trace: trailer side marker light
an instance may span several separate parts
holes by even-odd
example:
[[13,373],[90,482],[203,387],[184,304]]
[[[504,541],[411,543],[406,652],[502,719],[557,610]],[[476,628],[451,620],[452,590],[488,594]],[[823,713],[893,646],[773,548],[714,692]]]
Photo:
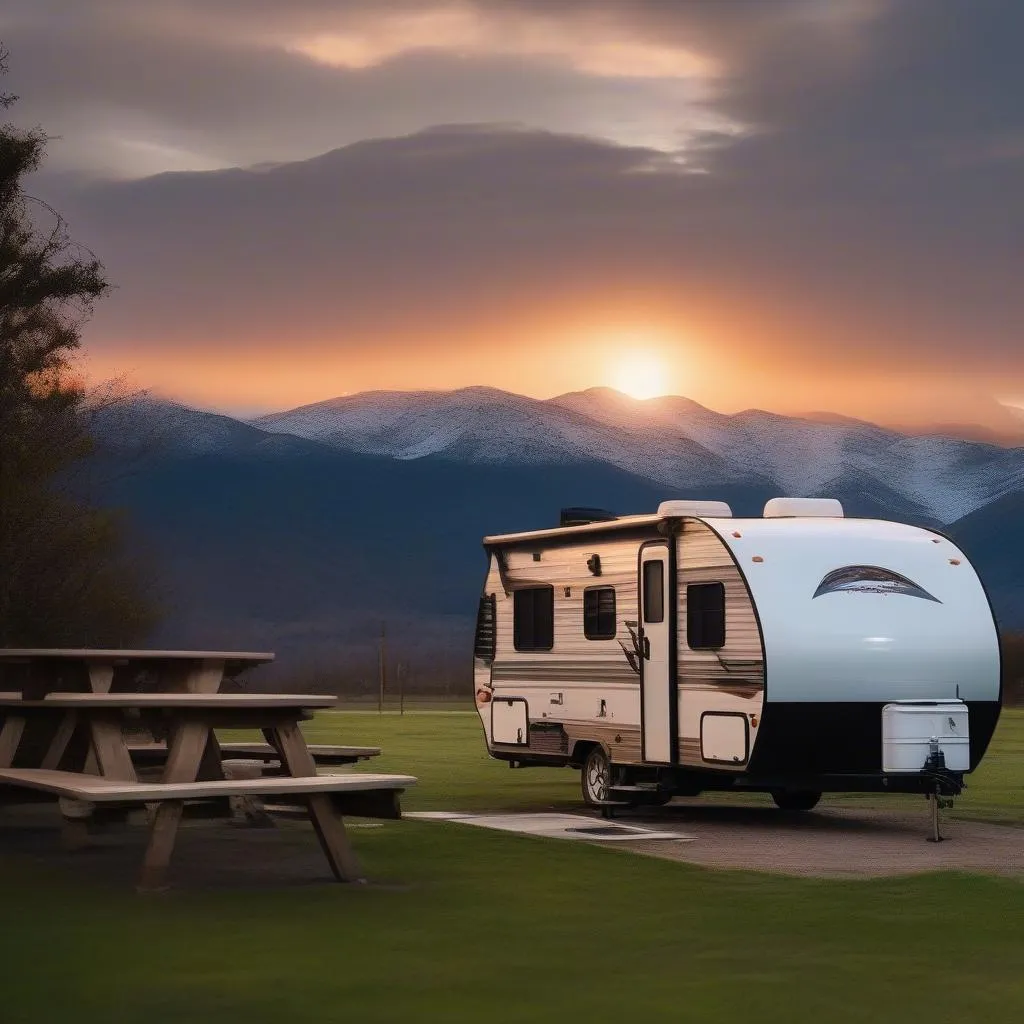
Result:
[[941,539],[939,538],[932,538],[932,543],[936,544],[941,543]]
[[738,531],[732,531],[732,536],[736,538],[741,538],[742,534]]
[[960,560],[958,559],[950,559],[949,561],[951,565],[958,565],[960,564]]
[[490,692],[484,689],[482,689],[477,691],[476,697],[478,704],[485,704],[491,702],[491,696]]
[[752,561],[758,563],[760,563],[764,561],[763,557],[759,555],[756,555],[752,557]]
[[758,717],[756,714],[752,714],[750,717],[752,727],[756,728],[758,724]]

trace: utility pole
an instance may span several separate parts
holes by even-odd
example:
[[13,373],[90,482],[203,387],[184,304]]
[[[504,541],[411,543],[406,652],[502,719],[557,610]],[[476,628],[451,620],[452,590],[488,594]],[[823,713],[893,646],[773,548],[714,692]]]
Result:
[[378,710],[380,715],[383,711],[383,707],[385,688],[386,643],[386,624],[382,621],[381,628],[379,655],[379,687]]
[[396,668],[396,674],[399,687],[400,707],[400,716],[404,716],[404,696],[405,674],[403,671],[404,664],[400,662]]

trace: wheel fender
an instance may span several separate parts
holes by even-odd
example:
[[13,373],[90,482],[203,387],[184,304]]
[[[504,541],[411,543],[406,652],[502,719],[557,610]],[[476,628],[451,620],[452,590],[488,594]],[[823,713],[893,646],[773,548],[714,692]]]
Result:
[[577,768],[581,768],[586,758],[589,751],[594,747],[601,747],[610,763],[613,763],[612,753],[607,744],[601,741],[589,739],[581,739],[573,741],[572,751],[569,763],[571,767]]

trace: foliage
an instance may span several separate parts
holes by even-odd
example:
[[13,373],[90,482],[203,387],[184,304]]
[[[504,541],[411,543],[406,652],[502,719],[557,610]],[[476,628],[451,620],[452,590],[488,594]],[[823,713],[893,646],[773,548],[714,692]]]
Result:
[[1008,633],[1003,635],[1001,641],[1002,657],[1003,699],[1005,706],[1024,706],[1024,633]]
[[[117,517],[89,508],[68,485],[68,475],[94,451],[88,424],[96,411],[74,361],[82,327],[96,300],[110,289],[98,259],[73,244],[63,219],[51,208],[25,193],[24,178],[40,166],[48,138],[39,128],[23,131],[8,123],[0,127],[0,646],[47,646],[120,644],[145,635],[155,618],[138,577],[124,557]],[[8,108],[16,98],[3,93],[0,104]],[[6,70],[6,53],[0,49],[0,72]]]

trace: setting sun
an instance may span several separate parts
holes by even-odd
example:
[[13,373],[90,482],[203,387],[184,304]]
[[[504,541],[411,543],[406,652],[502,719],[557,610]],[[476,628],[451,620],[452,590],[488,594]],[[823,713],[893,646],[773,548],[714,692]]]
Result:
[[667,394],[670,390],[669,372],[663,359],[652,352],[633,352],[622,358],[611,371],[609,384],[617,390],[634,398],[643,400]]

